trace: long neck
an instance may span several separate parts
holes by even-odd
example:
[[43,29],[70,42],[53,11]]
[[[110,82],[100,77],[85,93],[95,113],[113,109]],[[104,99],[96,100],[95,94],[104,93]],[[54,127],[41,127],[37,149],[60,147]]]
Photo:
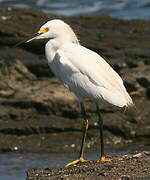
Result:
[[48,61],[50,63],[53,59],[55,55],[57,50],[58,50],[61,45],[62,44],[58,42],[54,39],[51,39],[53,40],[49,40],[46,44],[45,49],[45,54]]
[[66,36],[67,35],[63,36],[63,35],[56,38],[50,40],[46,43],[45,52],[47,58],[49,63],[52,62],[57,50],[63,45],[67,43],[72,43],[79,44],[79,42],[76,36],[73,31],[71,32],[73,33],[71,37],[70,35]]

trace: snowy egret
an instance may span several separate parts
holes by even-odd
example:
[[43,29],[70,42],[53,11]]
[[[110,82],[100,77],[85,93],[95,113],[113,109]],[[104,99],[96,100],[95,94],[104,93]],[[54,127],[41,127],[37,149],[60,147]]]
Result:
[[83,116],[84,121],[83,126],[83,134],[81,147],[79,159],[76,160],[66,165],[67,166],[81,162],[86,161],[83,155],[85,143],[86,136],[88,127],[88,122],[84,105],[84,99],[89,98],[95,102],[99,119],[101,152],[99,161],[111,161],[104,156],[103,130],[103,121],[101,116],[99,107],[98,102],[105,101],[116,106],[121,107],[126,107],[133,106],[132,100],[125,88],[123,82],[121,78],[111,67],[103,58],[96,53],[80,45],[78,39],[70,26],[61,20],[57,19],[49,21],[42,26],[39,31],[27,40],[20,42],[19,44],[30,41],[36,39],[48,39],[45,48],[46,57],[49,65],[54,74],[61,80],[63,84],[67,86],[71,91],[75,93],[80,103],[81,108],[81,112]]

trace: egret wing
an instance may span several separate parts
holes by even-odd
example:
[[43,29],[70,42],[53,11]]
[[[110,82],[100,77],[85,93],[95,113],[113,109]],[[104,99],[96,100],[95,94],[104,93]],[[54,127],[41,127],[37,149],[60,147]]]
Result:
[[75,89],[83,95],[87,92],[89,96],[95,94],[93,95],[99,96],[109,102],[115,105],[122,106],[127,105],[131,103],[132,105],[132,101],[125,88],[122,80],[120,77],[103,58],[96,53],[80,45],[70,43],[62,46],[57,52],[54,60],[53,63],[55,67],[55,73],[64,83],[68,85],[75,91]]
[[60,58],[63,64],[70,65],[75,69],[81,73],[87,76],[90,80],[91,81],[97,85],[107,88],[114,88],[118,89],[118,90],[123,88],[124,90],[123,82],[119,75],[115,72],[107,62],[100,56],[96,53],[80,45],[72,44],[68,44],[66,45],[61,47],[61,49],[57,52],[61,58]]

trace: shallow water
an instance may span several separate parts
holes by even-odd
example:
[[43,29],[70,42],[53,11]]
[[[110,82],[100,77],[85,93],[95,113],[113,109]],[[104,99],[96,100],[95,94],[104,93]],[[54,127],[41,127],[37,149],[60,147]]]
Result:
[[8,153],[0,154],[0,179],[5,180],[24,180],[26,176],[26,173],[27,169],[32,168],[47,168],[61,167],[63,166],[65,161],[66,161],[66,155],[62,154],[53,153],[35,152],[10,152]]
[[68,16],[77,16],[84,15],[82,16],[88,15],[92,16],[101,15],[107,15],[118,18],[125,19],[150,19],[150,1],[148,0],[96,0],[78,0],[74,1],[66,0],[63,1],[59,0],[25,0],[27,1],[19,0],[0,0],[0,5],[3,6],[10,6],[22,8],[31,8],[31,7],[46,13],[51,13]]
[[[68,152],[59,153],[53,152],[44,152],[40,151],[42,152],[13,152],[1,153],[0,156],[0,179],[3,180],[24,180],[26,177],[26,171],[31,168],[55,168],[64,167],[64,165],[78,157],[78,153]],[[112,155],[129,153],[137,151],[137,147],[122,147],[117,149],[113,148],[106,149],[106,154]],[[88,152],[85,152],[85,157],[90,160],[98,159],[99,158],[98,153],[98,151],[92,151]],[[148,149],[145,147],[138,147],[138,151]]]

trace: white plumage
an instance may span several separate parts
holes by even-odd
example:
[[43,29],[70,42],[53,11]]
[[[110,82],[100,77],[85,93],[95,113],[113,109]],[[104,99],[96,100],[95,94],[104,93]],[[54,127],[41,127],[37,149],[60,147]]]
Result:
[[[73,91],[80,99],[86,97],[87,97],[96,101],[104,100],[110,103],[120,107],[131,105],[132,101],[126,90],[120,77],[110,66],[104,59],[94,52],[78,44],[66,43],[59,48],[56,52],[56,54],[52,61],[49,63],[51,68],[58,78],[59,77],[63,83],[67,84],[71,91]],[[50,51],[46,48],[47,53]]]
[[[43,38],[47,38],[45,36],[53,38],[47,42],[46,47],[46,56],[48,60],[50,66],[55,75],[65,84],[69,87],[70,90],[74,92],[81,102],[86,97],[94,100],[95,101],[99,101],[104,100],[110,103],[119,107],[129,106],[133,104],[132,100],[126,90],[120,77],[103,58],[96,53],[80,45],[77,38],[71,28],[67,24],[60,20],[52,20],[47,23],[41,27],[42,30],[49,26],[49,32],[42,34]],[[42,37],[38,36],[37,39]],[[58,33],[53,33],[56,31]]]
[[43,39],[48,38],[49,40],[46,45],[45,49],[46,57],[48,60],[49,65],[54,73],[64,84],[68,86],[70,90],[74,92],[78,98],[80,102],[81,110],[84,120],[84,128],[81,147],[79,159],[67,164],[67,166],[75,164],[79,162],[84,162],[86,161],[83,156],[84,149],[86,136],[88,127],[88,122],[84,105],[84,98],[89,98],[96,102],[96,106],[99,119],[100,133],[101,154],[99,161],[111,161],[104,157],[103,127],[103,122],[98,104],[97,102],[106,101],[111,104],[115,105],[119,107],[124,107],[132,106],[133,104],[132,100],[125,88],[123,82],[121,78],[111,67],[103,58],[96,53],[80,45],[78,40],[75,34],[69,25],[60,20],[51,20],[42,26],[39,31],[28,40],[22,42],[28,42],[34,39]]

